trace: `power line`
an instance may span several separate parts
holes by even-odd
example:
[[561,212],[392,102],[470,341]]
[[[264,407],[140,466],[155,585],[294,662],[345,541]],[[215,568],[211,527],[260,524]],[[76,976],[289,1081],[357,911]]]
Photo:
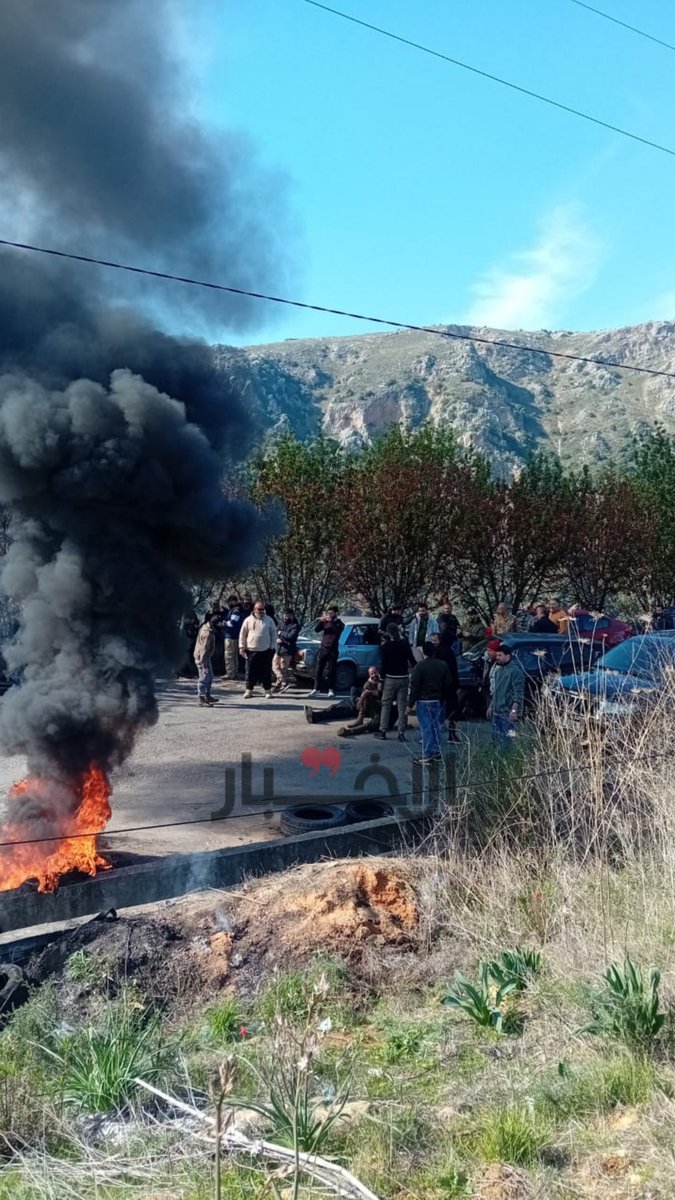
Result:
[[316,0],[303,0],[307,4],[429,55],[555,108],[633,140],[669,155],[675,157],[675,150],[629,131],[535,91],[450,56],[433,48],[417,42],[379,26],[372,24],[345,12],[329,6]]
[[[151,831],[247,818],[258,816],[265,817],[266,813],[281,811],[276,808],[257,813],[250,812],[229,814],[162,823],[156,823],[139,826],[46,836],[37,838],[17,839],[0,842],[0,850],[21,846],[94,838],[112,837],[133,832]],[[537,779],[578,772],[587,772],[596,770],[595,764],[584,764],[560,765],[516,777],[515,781],[519,786]],[[365,794],[361,797],[371,802],[380,801],[391,803],[393,799],[415,800],[418,796],[428,794],[428,789],[419,789],[398,793],[395,797],[389,792],[381,794]],[[453,791],[468,793],[492,791],[495,784],[499,788],[499,778],[473,784],[470,779],[464,782],[456,782]],[[629,765],[674,759],[673,753],[636,755]],[[326,805],[331,803],[331,796],[328,792],[325,796]],[[295,803],[302,804],[302,796],[298,796]],[[439,780],[438,789],[442,786]]]
[[585,2],[585,0],[570,0],[570,2],[599,16],[661,46],[671,51],[675,52],[675,45],[674,45],[624,21]]
[[613,369],[628,371],[645,375],[675,379],[675,372],[575,354],[558,350],[547,349],[471,333],[462,333],[374,316],[249,290],[103,259],[0,238],[0,245],[145,276],[186,284],[306,310],[399,329],[425,333],[450,340],[476,343]]

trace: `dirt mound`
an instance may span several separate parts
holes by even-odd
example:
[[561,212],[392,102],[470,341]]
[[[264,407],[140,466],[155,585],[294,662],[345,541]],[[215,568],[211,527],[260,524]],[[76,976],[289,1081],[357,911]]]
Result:
[[[195,1000],[227,983],[255,989],[271,970],[302,966],[319,951],[357,964],[367,949],[371,955],[390,948],[409,949],[417,944],[418,913],[414,888],[405,864],[385,858],[311,865],[261,880],[253,881],[236,893],[200,893],[158,906],[152,915],[122,916],[117,920],[98,919],[84,924],[35,955],[26,970],[33,983],[56,978],[70,991],[107,990],[111,995],[124,982],[135,981],[148,996],[160,1002],[174,999]],[[92,966],[73,972],[72,956],[82,951]]]
[[385,860],[375,864],[362,862],[325,864],[259,884],[241,895],[234,931],[235,941],[248,953],[278,963],[284,960],[296,962],[319,950],[351,959],[359,958],[366,943],[384,946],[410,946],[415,943],[418,917],[415,893],[402,868]]

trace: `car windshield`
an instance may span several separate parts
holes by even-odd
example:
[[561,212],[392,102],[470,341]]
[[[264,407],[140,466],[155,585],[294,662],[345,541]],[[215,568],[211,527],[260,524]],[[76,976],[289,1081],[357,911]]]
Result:
[[316,622],[312,622],[304,627],[300,632],[299,638],[309,641],[314,641],[319,642],[321,639],[321,634],[314,631]]
[[632,675],[654,677],[662,667],[675,665],[675,643],[662,639],[657,639],[653,635],[640,638],[630,638],[601,657],[597,665],[602,668]]

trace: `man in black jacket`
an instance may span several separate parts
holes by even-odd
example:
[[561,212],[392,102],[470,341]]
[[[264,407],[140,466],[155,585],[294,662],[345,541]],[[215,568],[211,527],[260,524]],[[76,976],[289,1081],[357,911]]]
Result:
[[409,680],[409,668],[416,665],[408,640],[400,636],[399,626],[392,621],[387,628],[387,637],[382,645],[381,656],[381,667],[384,681],[380,727],[375,736],[384,740],[388,730],[392,704],[395,698],[397,706],[398,741],[405,741],[407,695]]
[[435,657],[435,647],[431,641],[425,641],[423,648],[423,660],[416,665],[411,675],[409,697],[409,710],[416,708],[418,721],[422,738],[422,755],[414,761],[425,764],[441,757],[441,739],[443,724],[444,707],[451,697],[452,691],[452,680],[446,663]]
[[556,624],[549,619],[546,608],[542,605],[537,605],[535,611],[535,618],[530,625],[529,632],[537,634],[558,634],[558,628]]
[[287,607],[284,612],[284,617],[278,627],[276,651],[273,662],[273,667],[276,679],[274,691],[279,692],[288,690],[293,682],[292,662],[295,656],[299,630],[299,624],[294,612],[291,608]]
[[391,605],[385,616],[381,620],[379,628],[381,634],[386,634],[391,623],[395,624],[400,630],[403,625],[403,609],[401,605],[396,603]]
[[441,634],[432,635],[430,640],[435,648],[434,657],[443,661],[448,668],[451,681],[446,706],[449,740],[453,742],[459,741],[455,724],[457,718],[459,681],[457,659],[452,643],[443,639]]
[[334,606],[330,606],[315,625],[315,632],[322,634],[321,641],[316,663],[315,686],[308,698],[317,697],[323,690],[324,673],[327,674],[328,692],[328,698],[334,698],[335,692],[340,637],[344,629],[344,625],[338,616],[338,609]]

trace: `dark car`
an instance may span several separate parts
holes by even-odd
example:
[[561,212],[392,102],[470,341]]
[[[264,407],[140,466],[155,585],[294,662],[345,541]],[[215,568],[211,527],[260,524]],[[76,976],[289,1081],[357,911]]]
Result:
[[[585,639],[579,640],[571,639],[569,635],[520,633],[507,635],[501,640],[511,647],[514,659],[518,662],[525,674],[525,710],[533,709],[543,681],[553,675],[587,670],[601,651],[601,644]],[[469,652],[460,656],[458,660],[460,680],[460,710],[464,713],[481,716],[485,715],[489,698],[483,685],[484,657],[487,644],[486,639]]]
[[675,637],[666,633],[643,634],[630,639],[598,658],[592,670],[565,674],[553,683],[553,690],[565,703],[564,711],[574,719],[582,720],[590,716],[598,721],[633,715],[649,696],[662,690],[664,671],[675,669]]

